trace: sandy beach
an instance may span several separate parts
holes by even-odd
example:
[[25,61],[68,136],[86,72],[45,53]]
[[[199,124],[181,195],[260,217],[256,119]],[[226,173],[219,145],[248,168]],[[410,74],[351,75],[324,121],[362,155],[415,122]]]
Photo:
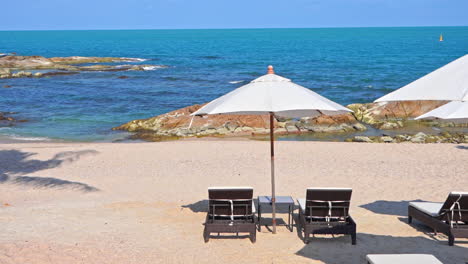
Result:
[[274,235],[265,227],[257,235],[257,241],[254,245],[246,238],[214,238],[204,244],[202,233],[206,208],[207,188],[211,186],[253,186],[255,196],[270,194],[269,167],[269,143],[258,141],[222,141],[195,140],[157,143],[36,143],[0,145],[0,264],[70,263],[250,263],[365,263],[365,255],[373,253],[431,253],[447,264],[468,262],[468,240],[458,240],[453,248],[448,246],[446,237],[441,234],[436,235],[420,224],[407,225],[406,210],[408,201],[417,200],[443,202],[450,191],[468,191],[468,145],[444,144],[386,144],[307,142],[280,142],[276,144],[277,158],[277,194],[304,197],[306,187],[353,187],[351,213],[358,225],[357,245],[351,245],[349,237],[317,236],[308,246],[303,243],[295,229],[291,234],[285,227],[278,227],[278,234]]

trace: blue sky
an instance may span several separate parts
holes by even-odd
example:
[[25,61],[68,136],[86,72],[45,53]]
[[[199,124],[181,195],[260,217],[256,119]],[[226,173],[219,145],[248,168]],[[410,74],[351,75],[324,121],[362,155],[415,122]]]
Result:
[[468,0],[17,0],[9,1],[1,1],[0,30],[75,29],[162,29],[185,28],[215,28],[324,27],[434,26],[468,26]]

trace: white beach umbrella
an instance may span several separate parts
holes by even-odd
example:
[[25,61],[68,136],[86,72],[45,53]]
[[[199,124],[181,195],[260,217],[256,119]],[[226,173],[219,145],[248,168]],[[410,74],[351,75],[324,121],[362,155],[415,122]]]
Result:
[[425,119],[443,119],[455,122],[463,123],[468,122],[468,101],[452,101],[435,109],[424,114],[416,118],[416,120]]
[[268,65],[268,74],[260,77],[243,86],[236,89],[212,101],[192,114],[193,116],[200,115],[225,114],[244,115],[270,115],[270,131],[271,165],[272,203],[273,233],[276,233],[276,224],[275,187],[274,150],[273,121],[275,115],[286,117],[310,117],[317,116],[321,114],[331,115],[347,113],[352,111],[334,102],[329,100],[306,88],[291,82],[291,80],[274,74],[273,67]]
[[468,91],[468,55],[465,55],[434,71],[407,85],[384,96],[374,101],[376,102],[397,101],[426,100],[460,101],[464,98]]
[[418,117],[415,119],[432,119],[437,118],[463,122],[468,119],[468,90],[468,55],[465,55],[409,84],[374,101],[376,102],[395,101],[420,100],[433,100],[452,101]]

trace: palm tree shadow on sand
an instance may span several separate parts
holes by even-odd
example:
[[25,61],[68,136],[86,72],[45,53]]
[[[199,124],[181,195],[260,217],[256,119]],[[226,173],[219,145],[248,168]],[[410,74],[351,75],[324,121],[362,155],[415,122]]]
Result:
[[84,183],[65,180],[57,178],[33,176],[26,176],[25,174],[35,173],[42,170],[54,168],[77,161],[83,156],[88,155],[94,155],[99,152],[92,150],[73,151],[61,152],[48,160],[44,160],[30,159],[37,153],[26,152],[15,150],[0,150],[0,184],[10,184],[28,186],[36,188],[65,188],[79,190],[85,192],[89,192],[98,191],[99,189]]

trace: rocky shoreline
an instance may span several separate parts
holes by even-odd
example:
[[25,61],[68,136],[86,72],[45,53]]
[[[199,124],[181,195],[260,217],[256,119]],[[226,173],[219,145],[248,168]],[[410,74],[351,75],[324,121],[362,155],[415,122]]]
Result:
[[468,134],[460,133],[456,133],[442,132],[437,135],[428,135],[422,132],[419,132],[414,135],[402,134],[403,135],[390,136],[386,135],[382,136],[369,136],[371,137],[363,136],[356,136],[352,138],[347,138],[344,142],[354,142],[377,143],[401,143],[405,142],[412,143],[453,143],[457,144],[464,143],[468,143]]
[[[428,121],[414,121],[413,118],[444,104],[444,101],[409,101],[407,102],[373,103],[363,104],[352,104],[347,106],[355,113],[332,116],[324,115],[312,118],[288,119],[278,117],[274,120],[275,134],[284,135],[323,133],[357,133],[366,131],[368,127],[385,131],[393,130],[415,125],[427,127],[468,127],[468,124],[457,124],[448,122]],[[214,137],[234,137],[264,135],[269,133],[268,116],[246,115],[219,115],[199,117],[189,115],[204,105],[193,105],[164,114],[146,119],[134,120],[112,129],[133,132],[132,138],[150,141],[172,140],[172,139],[209,136]],[[345,141],[356,142],[383,142],[394,143],[401,142],[424,143],[468,143],[468,135],[463,133],[443,133],[439,135],[427,135],[423,133],[397,135],[392,137],[383,133],[381,136],[356,136],[345,139]]]
[[[143,59],[135,58],[101,57],[82,57],[78,56],[66,57],[56,57],[48,58],[41,56],[19,56],[13,55],[0,58],[0,79],[15,78],[36,78],[59,75],[77,74],[84,71],[105,71],[109,72],[122,71],[139,71],[150,70],[160,68],[166,68],[169,66],[163,65],[137,64],[122,64],[118,65],[98,64],[99,63],[135,63],[144,61]],[[31,72],[39,70],[50,70],[47,72]],[[92,65],[82,65],[84,64],[94,64]]]

